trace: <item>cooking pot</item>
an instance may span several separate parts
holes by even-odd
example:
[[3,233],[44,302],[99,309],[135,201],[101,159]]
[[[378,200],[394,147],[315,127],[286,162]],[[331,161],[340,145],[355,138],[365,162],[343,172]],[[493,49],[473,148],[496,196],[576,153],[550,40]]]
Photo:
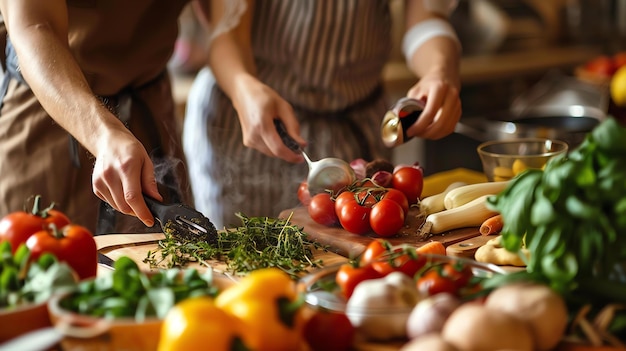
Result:
[[522,113],[516,113],[512,111],[506,111],[479,117],[469,117],[461,119],[456,127],[455,132],[481,142],[493,140],[501,140],[534,137],[540,137],[561,140],[567,142],[570,147],[578,146],[584,139],[586,134],[606,118],[606,113],[598,108],[579,105],[571,105],[569,106],[547,106],[526,108]]

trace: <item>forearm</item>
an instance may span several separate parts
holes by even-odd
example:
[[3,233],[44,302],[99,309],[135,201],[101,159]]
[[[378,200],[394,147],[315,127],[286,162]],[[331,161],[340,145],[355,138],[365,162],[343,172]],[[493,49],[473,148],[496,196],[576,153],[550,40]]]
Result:
[[460,84],[458,81],[461,51],[461,47],[456,34],[446,18],[447,14],[430,12],[425,5],[426,0],[407,0],[405,4],[406,8],[406,31],[402,44],[408,67],[420,78],[428,74],[435,74],[454,79],[458,88]]
[[83,74],[69,50],[68,43],[62,39],[58,28],[47,22],[42,22],[26,25],[19,21],[16,16],[8,16],[7,27],[13,44],[17,53],[22,74],[42,106],[54,120],[76,138],[90,152],[95,155],[104,142],[98,142],[105,139],[98,137],[107,135],[109,128],[126,130],[123,125],[94,95],[89,87]]

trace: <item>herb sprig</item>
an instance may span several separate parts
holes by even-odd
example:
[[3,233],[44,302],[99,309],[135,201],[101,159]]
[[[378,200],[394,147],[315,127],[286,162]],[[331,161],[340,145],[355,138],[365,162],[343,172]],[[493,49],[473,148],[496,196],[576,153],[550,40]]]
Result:
[[276,267],[295,277],[300,273],[305,272],[310,268],[321,266],[322,261],[313,257],[313,249],[322,249],[320,244],[310,241],[300,227],[290,224],[290,218],[284,220],[270,217],[250,217],[238,212],[237,216],[243,224],[235,228],[226,228],[218,233],[217,244],[213,244],[187,236],[183,237],[177,236],[166,228],[164,229],[165,239],[159,241],[159,248],[153,251],[149,251],[144,262],[155,268],[164,268],[183,267],[191,263],[198,263],[203,265],[210,266],[211,261],[217,260],[225,262],[230,272],[237,274],[243,274],[262,268]]

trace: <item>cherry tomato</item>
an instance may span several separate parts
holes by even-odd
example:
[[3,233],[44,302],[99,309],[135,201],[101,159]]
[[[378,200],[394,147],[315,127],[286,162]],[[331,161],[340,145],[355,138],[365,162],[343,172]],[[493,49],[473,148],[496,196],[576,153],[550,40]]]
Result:
[[305,322],[303,334],[312,351],[344,351],[351,350],[356,333],[356,331],[350,320],[345,313],[337,311],[330,311],[321,309],[315,311],[311,317]]
[[453,262],[447,263],[443,266],[442,270],[442,274],[449,279],[453,281],[458,289],[462,288],[467,286],[473,276],[473,272],[469,266],[459,261],[455,261]]
[[315,222],[328,226],[332,226],[338,224],[338,219],[337,215],[335,211],[335,204],[331,197],[330,193],[318,193],[312,197],[310,202],[308,206],[308,212],[311,217]]
[[357,198],[360,205],[367,207],[373,207],[378,201],[377,197],[375,192],[365,190],[358,193],[357,194]]
[[54,224],[58,229],[70,224],[70,220],[63,212],[49,208],[39,210],[40,198],[36,197],[33,207],[31,212],[19,211],[10,213],[0,220],[0,242],[8,241],[11,245],[11,249],[14,254],[20,245],[25,243],[32,234],[48,228],[50,224]]
[[381,200],[384,199],[389,199],[394,201],[399,204],[402,208],[405,215],[408,213],[409,209],[409,203],[407,198],[404,194],[404,193],[397,189],[392,188],[388,188],[384,194],[382,195]]
[[361,255],[359,260],[362,265],[374,262],[381,256],[385,254],[391,253],[391,244],[387,240],[381,239],[374,239],[368,244],[366,248]]
[[381,278],[383,276],[374,269],[372,265],[368,264],[360,266],[356,266],[351,263],[346,263],[341,266],[336,274],[336,282],[340,289],[343,296],[347,299],[351,296],[356,286],[361,282],[365,280]]
[[615,67],[614,62],[612,58],[608,56],[603,55],[594,58],[590,60],[586,63],[584,67],[586,71],[590,72],[606,77],[611,77],[615,71]]
[[421,195],[423,187],[423,174],[421,169],[417,167],[402,167],[395,171],[392,178],[392,187],[402,192],[407,198],[409,204],[415,204]]
[[355,200],[355,193],[351,191],[344,191],[335,197],[335,209],[337,214],[339,214],[340,210],[343,206],[345,204],[350,201]]
[[371,231],[370,221],[369,217],[372,209],[368,207],[360,205],[354,198],[345,200],[342,206],[338,207],[336,204],[337,215],[340,223],[345,230],[355,234],[363,235]]
[[424,293],[429,295],[429,296],[444,292],[446,292],[456,296],[458,296],[458,289],[454,281],[446,277],[442,276],[439,267],[435,266],[424,273],[417,281],[417,287],[420,292]]
[[412,278],[426,265],[427,259],[421,255],[416,255],[414,251],[407,251],[406,249],[398,248],[390,255],[388,259],[383,259],[372,263],[373,267],[381,274],[386,275],[392,272],[401,272]]
[[299,200],[302,205],[307,206],[308,206],[311,200],[311,196],[308,188],[308,184],[306,180],[305,180],[300,183],[300,184],[298,188],[297,195]]
[[400,205],[394,201],[389,199],[382,199],[372,207],[370,215],[370,224],[372,229],[378,236],[385,237],[389,237],[395,235],[403,227],[405,219],[404,211]]
[[36,261],[43,253],[47,252],[55,255],[59,261],[67,263],[78,275],[81,280],[83,279],[95,277],[97,272],[97,246],[92,234],[87,228],[73,224],[69,224],[60,229],[50,228],[36,232],[27,239],[26,245],[31,251],[31,260]]

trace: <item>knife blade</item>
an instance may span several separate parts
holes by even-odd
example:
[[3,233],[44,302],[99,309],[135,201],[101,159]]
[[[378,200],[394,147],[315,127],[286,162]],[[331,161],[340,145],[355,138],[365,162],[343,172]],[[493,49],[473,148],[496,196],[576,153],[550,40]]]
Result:
[[106,255],[100,252],[98,252],[98,263],[101,264],[102,264],[112,269],[114,269],[114,265],[115,261],[113,259]]

